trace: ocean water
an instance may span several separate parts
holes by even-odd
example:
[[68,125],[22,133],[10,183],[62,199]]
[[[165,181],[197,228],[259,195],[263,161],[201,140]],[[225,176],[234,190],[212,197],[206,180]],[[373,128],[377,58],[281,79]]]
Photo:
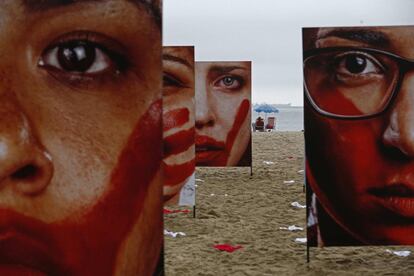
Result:
[[[271,116],[272,117],[276,117],[276,126],[275,131],[300,131],[304,129],[303,124],[303,107],[289,106],[287,107],[278,107],[279,113],[275,113],[267,114],[262,113],[252,112],[252,122],[255,122],[256,118],[260,115],[262,118]],[[264,122],[267,123],[267,121]]]

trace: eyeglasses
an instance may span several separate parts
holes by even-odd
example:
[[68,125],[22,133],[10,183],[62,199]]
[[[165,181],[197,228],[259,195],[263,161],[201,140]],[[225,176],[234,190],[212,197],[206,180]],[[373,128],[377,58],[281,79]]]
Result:
[[414,60],[409,60],[389,52],[376,49],[348,47],[336,47],[334,48],[323,48],[315,49],[304,52],[304,59],[303,63],[305,95],[312,107],[319,113],[328,117],[340,119],[363,119],[378,116],[386,110],[398,93],[403,78],[406,72],[414,68]]

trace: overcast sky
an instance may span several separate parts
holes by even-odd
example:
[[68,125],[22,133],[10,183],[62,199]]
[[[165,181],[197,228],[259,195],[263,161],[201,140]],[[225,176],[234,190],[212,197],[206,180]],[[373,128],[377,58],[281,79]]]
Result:
[[301,27],[334,26],[401,25],[414,24],[414,0],[258,0],[164,0],[164,38],[164,45],[195,45],[196,60],[252,60],[253,88],[252,86],[253,102],[284,103],[291,103],[295,105],[303,105],[302,68]]

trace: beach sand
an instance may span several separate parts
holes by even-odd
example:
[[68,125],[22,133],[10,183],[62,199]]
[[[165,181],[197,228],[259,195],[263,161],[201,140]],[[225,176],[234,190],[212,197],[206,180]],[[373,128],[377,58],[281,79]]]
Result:
[[[310,248],[310,263],[306,264],[306,245],[295,243],[295,238],[306,238],[306,230],[294,232],[278,229],[292,225],[305,228],[305,209],[299,209],[289,206],[295,201],[305,205],[305,195],[303,191],[304,175],[299,171],[304,169],[304,149],[303,132],[253,133],[253,177],[250,176],[250,168],[197,168],[196,178],[205,182],[197,181],[196,208],[196,218],[193,218],[192,213],[186,214],[181,213],[164,215],[165,221],[165,229],[176,232],[184,232],[186,236],[173,237],[165,236],[165,270],[167,276],[206,275],[360,275],[414,275],[414,254],[407,257],[398,257],[386,252],[385,249],[414,251],[414,247],[354,247]],[[244,246],[231,254],[214,249],[213,244],[226,243]],[[190,209],[183,207],[167,207],[171,209]],[[283,183],[294,179],[292,184]],[[274,162],[266,165],[264,161]]]

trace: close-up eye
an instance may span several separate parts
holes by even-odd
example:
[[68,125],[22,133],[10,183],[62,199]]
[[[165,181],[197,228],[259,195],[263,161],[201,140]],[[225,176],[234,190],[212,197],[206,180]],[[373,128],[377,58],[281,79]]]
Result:
[[241,88],[244,83],[243,79],[241,77],[231,76],[226,76],[217,80],[215,84],[214,85],[218,87],[231,90],[235,90]]
[[69,43],[58,45],[51,48],[46,51],[39,62],[39,66],[45,66],[64,71],[76,73],[95,74],[105,71],[114,66],[113,62],[109,56],[101,49],[97,47],[92,43],[85,41],[74,41]]
[[166,87],[185,87],[185,85],[177,78],[171,75],[164,72],[163,75],[163,86]]
[[382,64],[375,58],[373,56],[366,53],[358,52],[346,52],[348,53],[341,54],[335,57],[334,68],[335,72],[339,74],[349,75],[356,76],[360,76],[372,74],[379,74],[383,72],[384,68]]
[[47,47],[43,52],[38,62],[38,66],[59,77],[92,77],[102,75],[109,73],[118,74],[124,72],[128,66],[128,61],[123,55],[122,48],[115,42],[111,39],[99,34],[84,32],[67,34],[61,39]]

